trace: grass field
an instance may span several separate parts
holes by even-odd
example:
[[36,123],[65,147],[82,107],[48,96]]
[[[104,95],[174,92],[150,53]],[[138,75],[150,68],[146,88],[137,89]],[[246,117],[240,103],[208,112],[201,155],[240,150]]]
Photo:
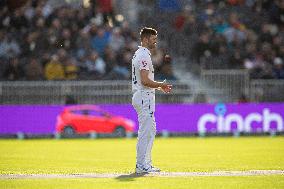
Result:
[[[136,139],[99,139],[95,140],[81,139],[76,139],[72,140],[0,140],[0,174],[64,174],[87,173],[118,173],[129,174],[133,173],[135,165],[135,155]],[[242,137],[238,138],[156,138],[153,150],[153,158],[155,165],[168,172],[206,172],[232,170],[233,171],[256,170],[284,170],[284,137]],[[269,176],[236,176],[232,177],[228,176],[209,177],[205,176],[199,177],[134,177],[100,178],[91,178],[19,179],[0,179],[0,188],[116,188],[284,188],[284,175],[271,175]]]

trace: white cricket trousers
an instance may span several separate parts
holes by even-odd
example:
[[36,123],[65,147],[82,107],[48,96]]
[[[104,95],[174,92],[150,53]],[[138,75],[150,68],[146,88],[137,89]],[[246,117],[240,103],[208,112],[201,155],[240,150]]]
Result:
[[136,165],[140,168],[144,168],[148,169],[151,165],[152,167],[151,152],[156,133],[156,124],[154,115],[155,109],[155,92],[137,91],[133,94],[132,100],[132,104],[136,111],[138,116],[139,127],[138,134],[138,138],[136,150],[137,150],[136,163]]

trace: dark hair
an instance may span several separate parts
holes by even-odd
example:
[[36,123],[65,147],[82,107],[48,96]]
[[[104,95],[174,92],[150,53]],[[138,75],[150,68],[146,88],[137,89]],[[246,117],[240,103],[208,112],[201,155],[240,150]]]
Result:
[[157,35],[157,30],[153,29],[154,28],[145,27],[141,29],[140,34],[140,38],[141,40],[146,37],[150,37],[152,35]]

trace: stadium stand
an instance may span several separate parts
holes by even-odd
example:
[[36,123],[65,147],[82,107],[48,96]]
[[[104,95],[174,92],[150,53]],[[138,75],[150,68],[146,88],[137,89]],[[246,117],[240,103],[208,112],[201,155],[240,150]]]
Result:
[[[208,0],[204,1],[194,0],[158,0],[154,1],[128,0],[117,1],[136,8],[132,10],[137,16],[130,17],[131,23],[119,15],[115,8],[122,7],[109,0],[91,0],[88,5],[76,4],[75,2],[87,2],[79,0],[70,4],[65,1],[43,0],[20,0],[18,5],[12,4],[5,0],[0,2],[0,81],[0,104],[8,104],[65,103],[66,97],[74,98],[77,103],[106,103],[101,96],[95,95],[106,93],[103,89],[104,83],[109,83],[108,92],[116,89],[116,85],[104,81],[113,80],[129,80],[130,76],[130,66],[132,53],[137,48],[139,39],[137,35],[140,28],[145,25],[157,28],[159,33],[159,49],[153,53],[153,62],[155,66],[156,79],[161,80],[166,79],[174,81],[175,87],[172,95],[161,98],[156,98],[163,102],[213,102],[222,100],[224,102],[241,101],[284,101],[283,89],[284,69],[284,36],[283,17],[284,3],[280,0],[267,1],[245,0]],[[194,73],[201,81],[207,83],[206,87],[202,87],[197,84],[189,84],[175,73],[176,63],[184,64],[186,72]],[[109,103],[128,103],[130,92],[129,83],[125,81],[119,89],[121,93],[120,97],[116,96],[117,91],[110,98]],[[83,97],[89,90],[91,97]],[[81,84],[87,88],[80,91]],[[221,98],[212,100],[212,96],[217,96]],[[95,92],[90,91],[92,87],[96,88]],[[164,56],[169,53],[172,57]],[[197,86],[198,90],[191,90]],[[52,90],[52,94],[45,96]]]
[[[198,64],[203,69],[245,69],[249,71],[251,78],[260,79],[283,79],[284,68],[283,64],[284,52],[284,2],[277,0],[268,1],[264,0],[259,1],[253,0],[196,1],[175,1],[180,3],[178,11],[169,11],[164,9],[160,3],[152,13],[146,14],[147,18],[143,13],[142,23],[149,24],[149,20],[152,25],[158,26],[160,31],[168,31],[169,34],[165,33],[163,36],[172,48],[175,53],[187,57],[189,64]],[[150,19],[154,14],[156,19]]]
[[[112,5],[104,2],[112,3],[109,1],[91,1],[92,5],[85,8],[64,4],[58,7],[52,7],[48,0],[30,0],[23,6],[14,10],[10,10],[7,5],[3,4],[1,8],[0,21],[1,19],[0,44],[1,72],[0,76],[2,80],[109,80],[125,80],[130,78],[130,65],[133,52],[138,47],[137,31],[130,28],[127,21],[120,22],[116,21],[112,12]],[[170,62],[163,58],[166,52],[160,49],[155,54],[153,58],[156,66],[157,76],[161,79],[166,78],[176,80],[171,70]]]

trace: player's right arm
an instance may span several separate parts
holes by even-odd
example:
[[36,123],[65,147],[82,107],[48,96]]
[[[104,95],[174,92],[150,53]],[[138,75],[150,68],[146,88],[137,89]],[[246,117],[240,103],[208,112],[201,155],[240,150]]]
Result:
[[149,70],[143,69],[140,70],[141,81],[142,85],[146,86],[147,87],[157,89],[161,89],[163,92],[168,93],[171,91],[172,85],[168,84],[164,81],[165,82],[159,82],[151,80],[148,76],[149,74]]

